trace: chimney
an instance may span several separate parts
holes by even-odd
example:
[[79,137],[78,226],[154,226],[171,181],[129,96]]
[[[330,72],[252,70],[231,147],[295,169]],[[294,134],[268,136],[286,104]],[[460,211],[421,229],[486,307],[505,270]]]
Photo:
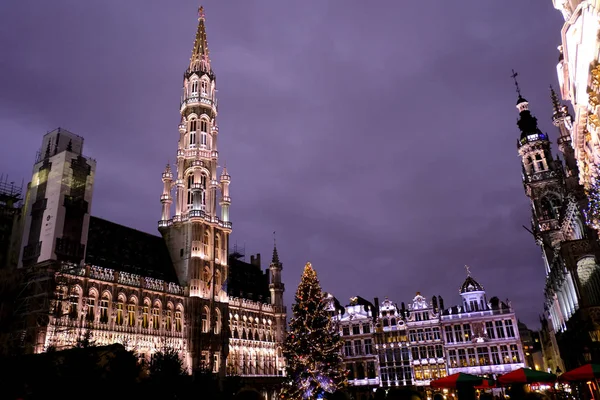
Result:
[[432,299],[432,304],[433,310],[436,314],[438,310],[438,303],[437,296],[433,296]]
[[438,296],[439,304],[439,308],[442,313],[445,310],[443,298],[440,296]]
[[260,268],[261,264],[261,257],[260,253],[258,253],[254,256],[251,256],[251,264]]

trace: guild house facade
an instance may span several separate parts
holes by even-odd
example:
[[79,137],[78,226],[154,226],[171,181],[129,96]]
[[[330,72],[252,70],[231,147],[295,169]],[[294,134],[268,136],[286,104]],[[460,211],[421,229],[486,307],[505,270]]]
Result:
[[26,274],[27,284],[17,302],[21,319],[19,341],[34,353],[73,346],[85,336],[98,344],[122,343],[144,357],[167,347],[178,349],[188,370],[208,369],[221,376],[229,374],[260,378],[282,377],[284,368],[281,346],[285,336],[286,309],[283,303],[282,265],[275,247],[268,270],[262,272],[259,254],[247,264],[240,253],[229,255],[229,239],[232,229],[230,214],[230,176],[225,168],[218,170],[218,136],[216,82],[209,55],[204,12],[200,7],[196,35],[189,64],[183,75],[182,100],[180,106],[181,119],[174,139],[177,161],[173,167],[167,165],[162,175],[161,214],[158,226],[162,238],[90,216],[96,162],[83,154],[83,138],[60,127],[44,136],[27,192],[18,267]]
[[453,373],[462,372],[491,377],[509,372],[525,366],[523,349],[519,334],[516,316],[509,301],[503,302],[494,296],[488,300],[483,286],[474,279],[467,267],[468,275],[460,288],[461,304],[446,308],[442,296],[434,296],[430,301],[418,291],[407,307],[404,303],[399,306],[386,297],[381,303],[377,298],[371,303],[359,297],[352,298],[349,305],[342,307],[330,294],[328,299],[332,313],[337,321],[344,341],[343,354],[345,364],[349,372],[349,383],[356,399],[369,398],[369,393],[378,387],[389,388],[397,386],[429,386],[431,381]]

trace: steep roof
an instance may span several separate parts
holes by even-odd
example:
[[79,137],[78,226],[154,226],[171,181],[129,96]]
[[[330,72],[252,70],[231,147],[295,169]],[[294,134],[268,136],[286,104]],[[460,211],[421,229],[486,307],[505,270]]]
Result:
[[178,282],[169,253],[163,238],[99,218],[91,216],[88,234],[88,239],[85,262],[97,266],[159,279],[169,282]]

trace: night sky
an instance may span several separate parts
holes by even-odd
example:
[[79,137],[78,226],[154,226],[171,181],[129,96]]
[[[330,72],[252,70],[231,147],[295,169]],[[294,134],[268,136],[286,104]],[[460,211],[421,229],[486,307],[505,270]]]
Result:
[[[267,267],[276,233],[287,288],[286,303],[290,305],[305,262],[310,260],[317,271],[324,289],[333,292],[345,305],[353,295],[407,302],[420,290],[426,297],[441,294],[447,306],[458,302],[467,263],[490,297],[510,298],[520,319],[535,326],[542,311],[544,270],[538,246],[521,225],[529,226],[530,208],[521,183],[520,161],[517,154],[516,95],[510,69],[517,69],[523,93],[542,128],[555,139],[548,85],[555,84],[562,17],[549,1],[376,1],[205,1],[209,47],[219,91],[219,146],[221,166],[226,162],[231,177],[233,240],[248,255],[260,252]],[[176,158],[182,77],[190,56],[197,23],[198,0],[93,0],[5,0],[0,7],[0,172],[17,182],[30,180],[33,161],[44,133],[60,126],[85,137],[84,153],[98,162],[91,214],[158,235],[157,222],[160,218],[161,175],[166,163]]]

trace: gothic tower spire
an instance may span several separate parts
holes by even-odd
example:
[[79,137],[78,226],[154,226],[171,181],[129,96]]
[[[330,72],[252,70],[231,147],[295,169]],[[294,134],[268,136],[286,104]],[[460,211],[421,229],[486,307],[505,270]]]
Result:
[[[517,124],[520,131],[520,137],[517,142],[518,151],[522,161],[523,183],[527,196],[531,199],[533,212],[532,219],[532,227],[536,235],[550,231],[555,232],[559,230],[559,214],[562,204],[562,198],[564,194],[563,175],[562,163],[553,157],[551,146],[548,136],[539,129],[537,119],[529,110],[529,103],[522,95],[516,82],[518,98],[516,106],[519,112],[519,118]],[[516,80],[516,74],[513,70],[512,77]]]
[[[198,17],[198,26],[189,65],[184,73],[180,111],[181,117],[177,132],[177,160],[172,169],[169,165],[163,174],[162,212],[159,229],[167,245],[179,282],[185,289],[188,298],[187,311],[194,314],[193,322],[188,328],[190,341],[194,346],[190,351],[193,368],[207,367],[224,374],[227,348],[221,346],[226,340],[227,330],[219,328],[227,321],[227,295],[225,285],[228,274],[228,248],[231,225],[229,217],[229,187],[231,178],[225,168],[219,177],[217,171],[219,154],[217,148],[218,127],[217,122],[216,80],[210,64],[206,33],[204,8],[200,7]],[[174,201],[174,216],[170,215],[173,188],[175,192]],[[214,332],[210,340],[202,339],[210,332]]]
[[285,288],[282,279],[282,272],[283,266],[279,259],[275,238],[275,232],[273,232],[274,238],[274,244],[272,258],[269,268],[269,287],[271,299],[271,303],[274,307],[276,312],[277,326],[277,333],[276,331],[277,340],[283,340],[285,335],[285,323],[286,315],[283,300],[283,296]]
[[202,5],[198,10],[198,25],[191,58],[190,59],[190,71],[199,71],[209,73],[211,72],[209,53],[205,24],[205,15],[204,8]]
[[551,100],[553,109],[552,120],[553,124],[559,129],[559,137],[557,141],[558,147],[563,155],[565,162],[565,171],[568,187],[573,190],[578,191],[579,181],[579,176],[576,158],[574,149],[572,145],[571,135],[572,125],[572,120],[567,107],[560,103],[557,95],[552,86],[550,86]]

